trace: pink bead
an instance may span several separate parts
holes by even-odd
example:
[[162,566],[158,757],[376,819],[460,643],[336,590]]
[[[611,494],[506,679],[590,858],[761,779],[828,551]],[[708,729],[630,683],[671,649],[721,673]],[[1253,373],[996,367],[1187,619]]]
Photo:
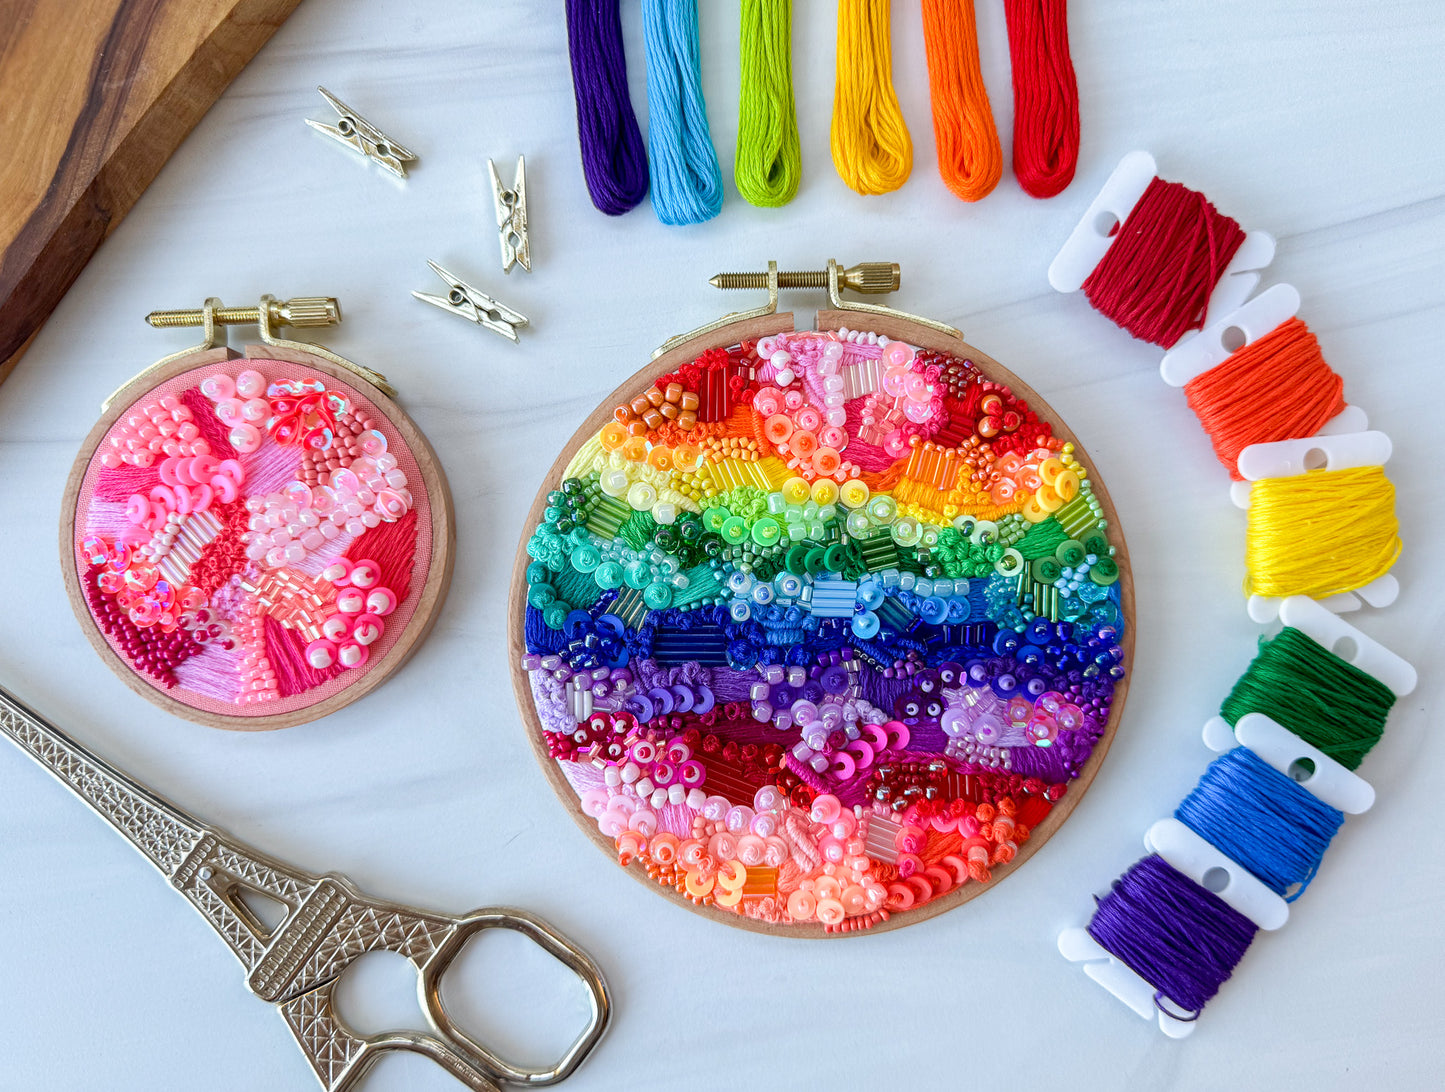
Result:
[[384,617],[389,615],[395,610],[398,601],[395,593],[388,587],[377,587],[367,593],[365,605],[367,612],[378,617]]
[[337,610],[345,614],[359,614],[363,612],[366,606],[364,593],[357,589],[351,588],[344,588],[338,596],[336,602]]
[[218,373],[203,380],[201,384],[201,391],[209,399],[214,402],[233,397],[236,391],[235,383],[230,376],[224,373]]
[[222,423],[233,424],[242,420],[242,400],[233,397],[220,400],[215,407],[215,415]]
[[236,376],[234,381],[236,393],[242,398],[247,399],[258,398],[264,394],[266,389],[266,381],[259,371],[248,369],[241,372]]
[[351,621],[350,616],[337,614],[329,617],[322,625],[322,631],[325,636],[333,641],[339,641],[343,639],[351,632]]
[[269,403],[264,398],[250,398],[241,405],[241,415],[242,419],[253,424],[259,424],[265,421],[270,415]]
[[374,614],[364,613],[357,616],[352,628],[351,636],[360,644],[369,646],[381,637],[384,627],[382,620]]
[[825,824],[830,824],[835,821],[843,809],[837,797],[831,794],[820,794],[813,801],[811,812],[812,821]]
[[306,558],[306,549],[300,542],[292,541],[284,547],[284,555],[286,562],[293,564],[299,563]]
[[358,668],[367,661],[369,654],[367,647],[357,642],[353,639],[348,639],[338,644],[337,658],[340,665],[346,668]]
[[254,452],[259,448],[261,441],[261,436],[259,431],[254,425],[244,422],[233,425],[228,435],[229,442],[238,451],[244,454]]
[[891,341],[883,350],[881,358],[885,365],[897,368],[906,367],[914,358],[913,349],[908,345],[900,341]]
[[344,587],[349,586],[352,563],[349,559],[343,557],[334,559],[321,572],[322,578],[338,586]]
[[312,642],[306,647],[304,655],[309,665],[318,670],[324,670],[331,667],[336,663],[337,647],[331,640],[319,639]]

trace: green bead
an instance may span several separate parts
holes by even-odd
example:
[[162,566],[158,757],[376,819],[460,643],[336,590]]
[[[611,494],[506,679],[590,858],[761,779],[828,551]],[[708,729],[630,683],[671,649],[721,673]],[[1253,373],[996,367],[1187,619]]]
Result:
[[779,541],[783,533],[781,525],[771,516],[764,516],[754,523],[751,530],[751,537],[754,543],[760,546],[769,546]]
[[739,516],[728,516],[720,525],[718,529],[724,540],[731,545],[735,545],[743,541],[748,535],[748,527],[745,519]]
[[571,556],[571,563],[578,572],[585,573],[593,573],[601,563],[601,552],[593,545],[584,545],[575,550]]
[[1076,567],[1084,561],[1088,552],[1081,542],[1070,539],[1059,544],[1055,551],[1055,557],[1061,565],[1072,568]]
[[706,530],[713,533],[720,532],[724,522],[731,517],[731,512],[724,506],[719,505],[708,509],[702,514],[702,523]]
[[1062,570],[1058,561],[1052,557],[1044,557],[1033,560],[1031,567],[1031,571],[1034,579],[1042,584],[1051,584],[1062,576]]
[[1119,579],[1119,570],[1116,562],[1112,558],[1101,557],[1090,567],[1088,575],[1091,581],[1100,586],[1110,586]]

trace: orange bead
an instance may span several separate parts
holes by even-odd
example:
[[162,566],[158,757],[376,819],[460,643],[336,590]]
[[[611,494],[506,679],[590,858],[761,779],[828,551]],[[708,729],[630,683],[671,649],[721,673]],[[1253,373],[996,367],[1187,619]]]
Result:
[[615,421],[604,426],[599,435],[599,440],[604,450],[612,451],[622,446],[627,437],[627,431],[622,424]]

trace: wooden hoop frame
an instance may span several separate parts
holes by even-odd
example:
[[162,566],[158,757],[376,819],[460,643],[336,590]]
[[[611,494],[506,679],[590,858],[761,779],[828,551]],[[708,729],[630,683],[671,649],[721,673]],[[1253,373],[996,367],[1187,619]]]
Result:
[[[660,376],[694,360],[701,352],[796,329],[791,311],[749,319],[711,330],[655,358],[617,387],[579,427],[548,470],[526,518],[513,567],[508,604],[508,650],[513,687],[530,744],[555,794],[590,839],[611,858],[616,846],[581,809],[578,797],[546,748],[527,672],[519,666],[525,647],[527,543],[546,506],[546,494],[553,489],[578,449],[612,417],[612,409]],[[775,924],[693,903],[680,893],[647,877],[641,862],[634,862],[624,871],[670,901],[704,917],[757,933],[806,939],[855,936],[889,931],[930,919],[991,890],[1025,864],[1063,825],[1092,783],[1112,743],[1123,711],[1132,673],[1135,633],[1135,600],[1129,554],[1115,508],[1101,480],[1089,479],[1116,542],[1125,629],[1122,642],[1126,675],[1116,687],[1106,728],[1080,773],[1011,862],[994,867],[990,883],[967,882],[917,909],[901,913],[868,929],[843,933]],[[1073,443],[1081,463],[1095,470],[1084,447],[1054,410],[1027,383],[962,339],[899,316],[824,309],[816,314],[815,330],[863,329],[976,362],[988,377],[1009,386],[1064,441]]]
[[[71,470],[63,496],[60,527],[60,553],[67,596],[84,633],[103,661],[134,691],[176,716],[212,727],[244,731],[266,731],[303,724],[339,710],[364,697],[391,676],[410,658],[433,626],[450,585],[455,557],[455,520],[448,482],[437,456],[424,435],[397,403],[354,373],[321,356],[292,345],[247,344],[240,353],[223,346],[186,353],[153,370],[144,371],[113,396],[110,405],[87,436]],[[432,540],[431,560],[419,599],[404,631],[385,656],[352,685],[314,704],[285,713],[251,716],[216,714],[177,700],[148,682],[112,648],[93,617],[81,587],[76,561],[75,532],[78,502],[84,479],[102,440],[116,421],[150,390],[190,370],[238,359],[276,360],[302,365],[331,377],[367,396],[407,444],[419,467],[430,504]]]

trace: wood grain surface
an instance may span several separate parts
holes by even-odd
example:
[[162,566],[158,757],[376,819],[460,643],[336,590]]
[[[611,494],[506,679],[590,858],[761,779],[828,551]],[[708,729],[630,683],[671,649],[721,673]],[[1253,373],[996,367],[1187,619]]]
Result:
[[[1119,565],[1124,632],[1121,642],[1126,675],[1116,686],[1107,726],[1077,778],[1032,833],[1012,861],[993,867],[991,883],[969,882],[952,889],[918,909],[900,913],[866,930],[829,933],[822,929],[773,924],[738,913],[697,905],[670,886],[660,885],[646,875],[643,862],[635,859],[626,872],[663,897],[686,909],[735,927],[769,935],[809,939],[852,937],[895,930],[936,916],[991,890],[1025,864],[1065,822],[1095,778],[1116,734],[1132,677],[1136,629],[1133,575],[1127,547],[1114,505],[1083,445],[1048,403],[1025,381],[962,339],[900,316],[873,315],[843,310],[826,310],[816,313],[816,330],[864,329],[974,361],[988,378],[1007,384],[1062,440],[1073,443],[1079,460],[1090,470],[1090,483],[1104,513]],[[613,408],[650,384],[655,377],[674,371],[706,350],[795,329],[792,313],[781,313],[736,322],[696,337],[651,361],[611,393],[580,426],[552,464],[528,512],[514,561],[508,603],[508,652],[513,688],[530,744],[557,797],[590,840],[611,856],[616,846],[582,810],[578,796],[547,749],[528,674],[519,664],[526,650],[527,542],[542,516],[547,498],[578,449],[612,418]]]
[[172,153],[227,86],[294,9],[300,0],[0,0],[0,273],[0,381],[5,377],[101,243],[123,218]]

